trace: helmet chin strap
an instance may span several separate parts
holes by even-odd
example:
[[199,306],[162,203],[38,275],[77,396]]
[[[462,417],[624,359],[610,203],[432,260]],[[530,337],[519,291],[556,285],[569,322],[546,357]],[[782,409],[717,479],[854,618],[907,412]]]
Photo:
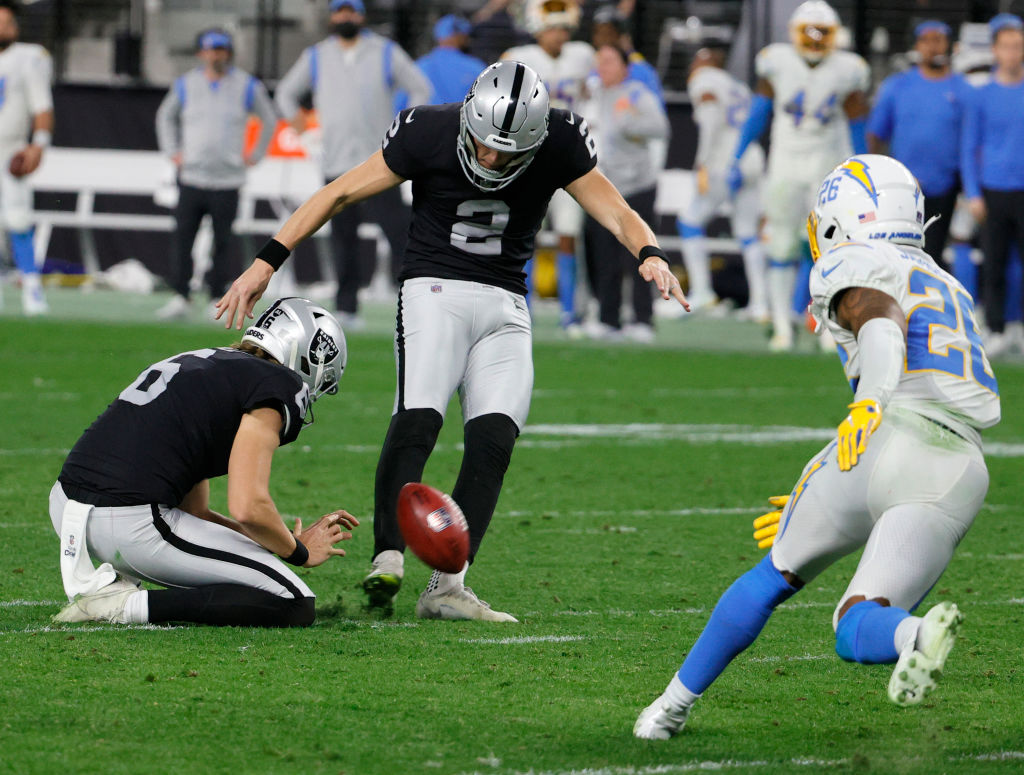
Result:
[[926,232],[930,225],[941,219],[941,214],[937,213],[930,218],[926,221],[922,228],[922,233]]

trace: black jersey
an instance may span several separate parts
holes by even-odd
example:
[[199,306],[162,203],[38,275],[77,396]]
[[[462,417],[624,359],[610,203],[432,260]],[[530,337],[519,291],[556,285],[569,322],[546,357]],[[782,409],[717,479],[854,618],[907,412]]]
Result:
[[101,414],[74,445],[58,477],[70,498],[100,506],[138,505],[152,503],[174,506],[201,480],[226,474],[232,446],[243,414],[258,407],[271,407],[282,413],[281,445],[296,439],[309,404],[308,389],[299,376],[285,367],[234,349],[222,348],[185,352],[150,366]]
[[584,119],[566,110],[550,109],[549,132],[528,168],[510,184],[496,191],[482,191],[468,180],[457,157],[461,103],[423,106],[401,111],[382,142],[384,161],[396,175],[413,181],[413,215],[399,280],[428,276],[487,283],[521,294],[526,294],[524,263],[533,256],[535,237],[547,210],[551,195],[593,169],[597,163],[594,143]]

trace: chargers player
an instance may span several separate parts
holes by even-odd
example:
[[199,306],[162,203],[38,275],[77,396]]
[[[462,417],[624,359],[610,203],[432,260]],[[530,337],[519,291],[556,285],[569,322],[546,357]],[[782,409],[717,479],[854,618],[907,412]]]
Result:
[[[51,90],[52,64],[48,53],[39,45],[19,42],[18,4],[14,2],[0,2],[0,214],[5,228],[10,236],[12,257],[21,275],[23,312],[27,315],[40,315],[48,312],[33,248],[33,231],[31,225],[32,191],[24,177],[37,170],[44,151],[51,143],[54,118]],[[31,141],[26,146],[26,139],[31,134]]]
[[[714,303],[704,227],[730,195],[727,178],[739,136],[739,131],[749,112],[751,97],[749,89],[723,69],[726,52],[720,47],[709,47],[697,51],[687,85],[699,134],[695,163],[697,192],[685,212],[680,214],[677,226],[683,241],[683,257],[690,284],[688,297],[694,309]],[[758,232],[761,209],[760,185],[764,167],[764,155],[760,145],[752,143],[744,152],[739,165],[742,172],[742,185],[733,198],[732,235],[740,242],[749,291],[749,301],[744,315],[753,321],[767,318],[764,253],[759,241]]]
[[836,438],[806,465],[790,495],[772,501],[783,507],[774,537],[768,527],[761,534],[771,553],[724,592],[703,632],[663,694],[640,714],[633,731],[637,738],[666,739],[680,731],[694,702],[761,631],[774,609],[841,557],[864,547],[859,564],[833,615],[837,653],[842,659],[862,663],[896,663],[888,685],[888,697],[899,706],[918,704],[935,687],[963,617],[954,603],[940,602],[920,618],[911,614],[942,574],[983,503],[989,484],[979,431],[1000,421],[1000,402],[996,381],[983,347],[970,295],[923,250],[923,197],[915,177],[898,161],[875,154],[851,157],[825,178],[807,225],[814,264],[810,279],[813,316],[835,336],[846,374],[856,394]]
[[[568,39],[579,24],[580,10],[575,0],[530,0],[526,10],[526,24],[537,43],[511,48],[502,55],[502,59],[520,61],[538,73],[547,88],[552,107],[578,111],[585,96],[585,83],[594,66],[595,50],[589,43]],[[560,323],[572,336],[581,333],[575,303],[577,269],[576,254],[577,241],[582,234],[584,219],[583,212],[575,200],[564,191],[558,190],[552,198],[548,214],[549,226],[558,237],[557,261],[558,293],[561,309]]]
[[867,63],[855,53],[835,50],[840,21],[835,11],[823,0],[809,0],[798,7],[789,21],[791,44],[773,43],[758,53],[755,64],[758,80],[749,115],[741,130],[729,181],[735,191],[743,180],[739,162],[750,143],[760,136],[772,116],[771,142],[764,196],[769,258],[768,289],[774,332],[770,345],[772,350],[790,350],[794,344],[790,316],[797,271],[804,239],[802,224],[822,178],[840,161],[853,153],[866,152],[865,124],[869,109],[866,93],[870,79]]

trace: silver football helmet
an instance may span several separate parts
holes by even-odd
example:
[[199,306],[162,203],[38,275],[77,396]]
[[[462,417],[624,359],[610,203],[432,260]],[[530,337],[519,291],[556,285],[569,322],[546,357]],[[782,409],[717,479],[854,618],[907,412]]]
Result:
[[245,332],[241,341],[248,342],[261,348],[283,365],[297,373],[308,387],[312,402],[324,394],[335,394],[347,361],[347,348],[344,334],[339,323],[326,309],[308,300],[294,297],[288,297],[275,300]]
[[[508,185],[526,170],[548,133],[549,99],[547,90],[537,73],[522,62],[504,60],[491,65],[480,74],[468,92],[460,113],[460,130],[458,142],[458,158],[467,177],[476,187],[486,191],[496,191]],[[473,138],[488,148],[516,155],[500,169],[486,168],[478,160]]]

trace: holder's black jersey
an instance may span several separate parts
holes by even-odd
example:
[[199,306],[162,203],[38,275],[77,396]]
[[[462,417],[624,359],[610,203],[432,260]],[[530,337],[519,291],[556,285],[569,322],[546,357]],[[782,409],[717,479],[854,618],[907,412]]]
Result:
[[400,112],[382,142],[384,161],[396,175],[413,181],[413,216],[400,278],[433,277],[481,282],[522,294],[526,294],[524,263],[533,256],[535,237],[545,215],[551,195],[593,169],[597,163],[594,142],[585,119],[567,110],[550,109],[549,132],[527,169],[509,185],[496,191],[482,191],[468,180],[457,157],[461,103],[433,106],[421,106]]
[[299,376],[285,367],[234,349],[220,348],[182,353],[150,366],[99,416],[74,445],[58,477],[70,498],[100,506],[121,506],[153,503],[175,506],[200,480],[225,475],[232,446],[243,414],[259,407],[272,407],[282,414],[281,445],[292,442],[301,430],[309,402],[308,389]]

